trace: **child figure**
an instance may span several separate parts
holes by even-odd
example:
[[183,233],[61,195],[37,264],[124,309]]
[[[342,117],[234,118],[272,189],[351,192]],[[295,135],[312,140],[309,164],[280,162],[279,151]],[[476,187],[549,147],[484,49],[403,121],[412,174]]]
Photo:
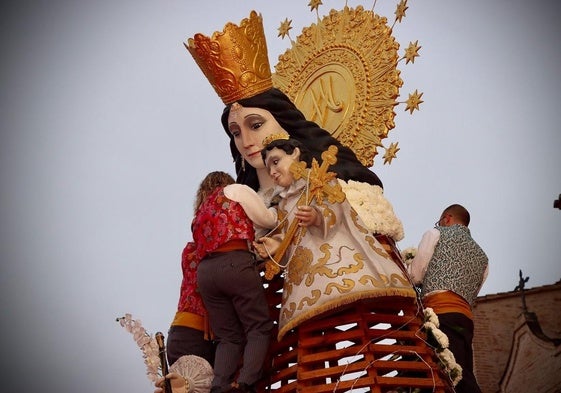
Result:
[[[278,206],[278,216],[283,218],[280,225],[281,231],[286,237],[290,222],[297,220],[298,227],[282,259],[272,261],[284,270],[284,284],[280,314],[278,339],[303,322],[315,316],[358,300],[384,296],[396,296],[415,297],[415,291],[404,273],[385,251],[383,247],[368,230],[356,212],[350,205],[334,176],[326,186],[326,190],[341,194],[337,202],[333,202],[334,198],[316,198],[312,200],[308,194],[317,190],[318,179],[317,162],[312,165],[313,170],[305,169],[303,162],[309,167],[311,163],[305,147],[297,140],[289,138],[288,134],[282,133],[265,138],[262,156],[270,175],[280,190],[281,201]],[[262,258],[274,258],[276,249],[283,246],[281,236],[261,237],[254,245]],[[300,173],[296,179],[294,173]]]

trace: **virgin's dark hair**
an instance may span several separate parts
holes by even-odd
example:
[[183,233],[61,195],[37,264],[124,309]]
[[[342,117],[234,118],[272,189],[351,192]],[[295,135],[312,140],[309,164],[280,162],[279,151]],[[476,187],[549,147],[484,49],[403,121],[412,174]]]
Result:
[[[361,163],[351,149],[343,145],[327,131],[315,123],[307,120],[303,114],[284,93],[275,88],[274,88],[250,98],[239,100],[238,103],[244,107],[254,107],[267,110],[272,114],[283,129],[289,133],[290,137],[300,141],[308,150],[311,156],[321,163],[321,153],[331,145],[335,145],[338,149],[337,158],[337,163],[329,169],[337,173],[338,177],[346,181],[351,180],[363,182],[382,187],[382,182],[375,173]],[[230,104],[224,109],[221,119],[223,127],[230,139],[230,150],[235,163],[238,183],[245,184],[257,190],[259,186],[256,170],[248,165],[242,171],[241,156],[236,147],[233,137],[228,128],[228,120]]]

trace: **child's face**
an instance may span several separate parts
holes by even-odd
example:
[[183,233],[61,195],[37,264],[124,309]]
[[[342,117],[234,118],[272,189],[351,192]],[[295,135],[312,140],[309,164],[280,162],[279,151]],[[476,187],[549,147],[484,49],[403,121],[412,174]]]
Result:
[[266,153],[265,164],[269,174],[273,180],[275,184],[284,187],[290,186],[294,180],[293,175],[290,170],[291,165],[298,159],[298,148],[290,155],[283,150],[278,148],[274,148]]

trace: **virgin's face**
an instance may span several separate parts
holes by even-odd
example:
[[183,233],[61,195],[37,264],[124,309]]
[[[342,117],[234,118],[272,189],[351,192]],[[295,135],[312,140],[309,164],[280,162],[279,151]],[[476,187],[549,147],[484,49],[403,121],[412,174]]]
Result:
[[235,102],[229,112],[228,121],[228,125],[229,131],[232,135],[237,149],[248,164],[257,169],[261,169],[265,167],[261,156],[262,144],[263,139],[271,134],[285,131],[280,125],[269,111],[259,108],[245,108]]
[[283,150],[278,148],[274,148],[266,153],[265,163],[269,174],[276,185],[287,188],[293,181],[293,175],[290,171],[291,166],[298,158],[299,154],[299,150],[295,149],[293,153],[289,155]]

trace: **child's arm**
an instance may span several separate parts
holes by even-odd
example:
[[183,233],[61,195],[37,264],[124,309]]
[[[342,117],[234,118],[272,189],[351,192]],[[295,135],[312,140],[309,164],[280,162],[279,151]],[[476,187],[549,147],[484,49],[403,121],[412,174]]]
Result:
[[230,184],[224,188],[224,192],[225,196],[232,200],[240,203],[249,218],[257,227],[270,229],[276,225],[277,221],[276,208],[267,208],[262,198],[252,189],[246,185],[238,184]]

